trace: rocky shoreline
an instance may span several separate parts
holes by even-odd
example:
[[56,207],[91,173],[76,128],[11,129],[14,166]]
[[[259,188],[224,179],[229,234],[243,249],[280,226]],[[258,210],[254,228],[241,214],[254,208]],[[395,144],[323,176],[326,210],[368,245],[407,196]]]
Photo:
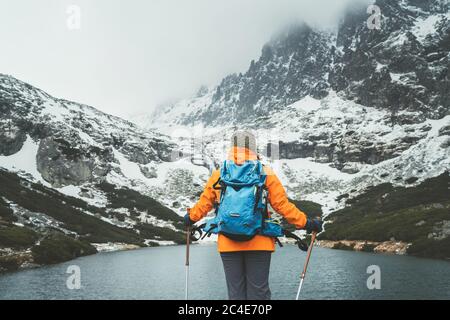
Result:
[[[11,272],[24,270],[34,268],[41,267],[49,264],[42,264],[36,263],[32,253],[31,249],[21,250],[15,250],[8,248],[0,249],[0,274],[7,272]],[[93,246],[96,247],[97,253],[104,252],[122,251],[133,250],[140,248],[139,246],[130,244],[120,243],[108,243],[104,244],[97,244]]]
[[2,273],[20,270],[36,267],[40,266],[34,263],[34,260],[32,255],[31,250],[23,250],[17,251],[9,249],[0,249],[0,274]]
[[405,255],[407,254],[407,250],[410,245],[410,243],[399,241],[388,241],[380,242],[361,240],[342,240],[338,241],[324,240],[317,241],[317,245],[324,248],[357,251],[379,253],[388,254]]

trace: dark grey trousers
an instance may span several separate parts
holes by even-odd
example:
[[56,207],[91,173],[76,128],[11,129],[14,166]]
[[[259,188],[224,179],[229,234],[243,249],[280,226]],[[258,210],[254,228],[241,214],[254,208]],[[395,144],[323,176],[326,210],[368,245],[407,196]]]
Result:
[[271,292],[269,286],[269,275],[271,256],[272,252],[268,251],[240,251],[238,252],[227,252],[221,253],[221,256],[224,268],[228,291],[229,300],[271,300]]

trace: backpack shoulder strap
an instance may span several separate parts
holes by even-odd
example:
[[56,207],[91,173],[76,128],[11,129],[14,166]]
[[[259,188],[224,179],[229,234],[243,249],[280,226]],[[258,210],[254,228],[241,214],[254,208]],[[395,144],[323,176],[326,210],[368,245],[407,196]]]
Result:
[[260,183],[263,188],[265,188],[265,184],[267,179],[267,175],[264,169],[264,165],[258,159],[258,168],[260,176]]
[[214,183],[212,187],[214,188],[212,189],[219,190],[221,189],[221,186],[216,186],[219,185],[220,185],[221,181],[221,177],[219,177],[217,181]]
[[228,169],[229,160],[225,160],[225,162],[224,160],[220,169],[220,176],[221,178],[227,173]]

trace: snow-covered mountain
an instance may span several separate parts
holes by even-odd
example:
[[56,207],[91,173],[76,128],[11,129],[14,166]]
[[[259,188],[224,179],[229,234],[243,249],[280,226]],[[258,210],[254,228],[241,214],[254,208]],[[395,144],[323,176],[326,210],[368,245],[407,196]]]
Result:
[[[352,8],[334,32],[319,31],[304,25],[293,26],[284,33],[275,37],[264,46],[259,61],[252,61],[248,70],[244,73],[228,75],[220,84],[208,90],[202,89],[194,97],[157,110],[153,117],[145,119],[140,124],[149,127],[161,126],[161,122],[189,125],[201,123],[207,126],[222,126],[228,123],[253,123],[257,118],[274,116],[287,106],[307,96],[318,99],[324,98],[331,92],[335,92],[347,100],[352,100],[363,105],[389,111],[396,123],[419,122],[425,117],[437,119],[448,114],[450,99],[448,95],[448,62],[450,15],[447,0],[420,1],[408,0],[401,1],[379,0],[374,3],[381,9],[381,29],[368,29],[367,24],[368,15],[365,8]],[[409,113],[396,114],[400,111],[418,112],[418,117],[412,119]]]
[[373,3],[381,9],[380,29],[369,28],[367,7],[350,7],[335,31],[316,30],[306,25],[296,25],[273,37],[263,48],[259,59],[251,62],[247,72],[227,76],[216,86],[199,90],[194,96],[158,109],[152,114],[132,119],[142,127],[167,133],[210,166],[217,166],[226,154],[229,138],[235,129],[252,129],[256,134],[263,161],[274,167],[292,199],[313,201],[321,205],[327,223],[333,223],[320,238],[334,240],[386,241],[380,247],[395,249],[402,241],[403,251],[411,254],[444,258],[450,258],[449,202],[450,192],[445,186],[450,170],[450,18],[449,1],[443,0],[378,0]]
[[235,128],[251,128],[257,133],[261,153],[269,159],[267,149],[277,150],[280,160],[272,163],[277,169],[292,197],[314,200],[326,206],[335,207],[333,199],[338,194],[360,192],[367,187],[386,182],[396,185],[410,186],[440,174],[450,167],[449,147],[450,107],[449,87],[450,83],[450,14],[448,1],[380,0],[374,3],[381,9],[381,29],[368,29],[366,7],[349,9],[336,31],[328,32],[313,29],[306,25],[295,25],[274,37],[264,46],[259,60],[251,62],[247,72],[225,77],[217,86],[208,89],[202,88],[195,96],[158,109],[151,115],[133,120],[142,127],[156,129],[181,137],[182,142],[191,139],[198,141],[198,152],[217,164],[224,155],[229,136]]
[[[260,59],[251,62],[246,72],[225,77],[216,87],[200,89],[194,96],[158,109],[155,113],[133,119],[138,125],[101,112],[92,107],[56,98],[11,76],[0,75],[0,270],[5,253],[20,251],[19,263],[31,251],[40,253],[44,241],[79,241],[76,252],[68,257],[92,252],[85,242],[102,250],[112,243],[148,245],[182,242],[180,215],[196,201],[211,170],[219,165],[226,155],[231,134],[236,129],[248,128],[255,131],[263,161],[274,168],[292,199],[313,201],[322,205],[325,216],[342,208],[352,199],[363,199],[366,192],[375,186],[426,188],[429,179],[441,176],[450,169],[450,18],[448,1],[378,0],[382,15],[380,31],[368,29],[366,8],[352,8],[334,32],[316,30],[306,25],[293,26],[272,38],[263,48]],[[445,221],[440,218],[438,235],[447,234]],[[449,204],[426,203],[445,211]],[[5,239],[16,239],[6,246]],[[446,196],[441,189],[439,201]],[[73,240],[60,239],[61,234]]]
[[[69,195],[81,197],[87,201],[91,200],[101,205],[103,197],[99,193],[91,194],[86,191],[88,187],[104,181],[137,190],[145,194],[151,194],[158,198],[168,192],[157,189],[163,186],[170,186],[184,170],[195,172],[197,177],[208,173],[208,169],[195,165],[177,154],[179,148],[171,138],[156,131],[143,130],[130,122],[101,112],[92,107],[52,97],[44,92],[10,76],[2,75],[0,79],[0,111],[2,115],[0,123],[0,138],[2,142],[0,152],[0,165],[8,169],[28,173],[28,177]],[[187,173],[186,183],[198,184],[199,182],[190,180]]]
[[[135,124],[101,112],[92,107],[56,98],[11,76],[0,75],[0,178],[2,186],[0,190],[0,270],[2,269],[5,252],[16,254],[18,249],[38,248],[41,241],[87,241],[101,249],[108,248],[108,243],[134,244],[138,246],[177,243],[183,241],[181,217],[191,200],[198,192],[205,180],[209,171],[206,167],[193,165],[190,160],[178,157],[178,147],[169,137],[156,132],[140,129]],[[31,234],[30,241],[23,244],[8,239],[21,239]],[[92,249],[80,245],[80,251],[91,253]],[[72,257],[82,253],[71,252],[68,256]],[[62,234],[69,239],[61,240]],[[61,259],[66,255],[57,253]]]

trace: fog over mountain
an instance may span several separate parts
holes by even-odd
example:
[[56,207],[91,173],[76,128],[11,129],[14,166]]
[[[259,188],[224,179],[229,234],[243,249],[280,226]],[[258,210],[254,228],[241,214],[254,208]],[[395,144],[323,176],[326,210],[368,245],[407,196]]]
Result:
[[[45,90],[55,96],[93,105],[105,112],[124,117],[141,112],[146,112],[160,104],[192,94],[202,85],[212,85],[228,74],[245,70],[250,60],[258,57],[262,46],[270,36],[290,23],[305,20],[312,24],[324,26],[333,25],[343,8],[350,2],[366,2],[362,0],[277,0],[216,1],[202,0],[188,1],[166,0],[137,0],[126,4],[121,0],[71,1],[66,0],[18,1],[1,0],[0,5],[0,35],[2,39],[2,49],[0,53],[0,69],[2,73],[13,75]],[[72,4],[79,6],[80,29],[69,29],[67,23],[75,11],[70,10]]]

